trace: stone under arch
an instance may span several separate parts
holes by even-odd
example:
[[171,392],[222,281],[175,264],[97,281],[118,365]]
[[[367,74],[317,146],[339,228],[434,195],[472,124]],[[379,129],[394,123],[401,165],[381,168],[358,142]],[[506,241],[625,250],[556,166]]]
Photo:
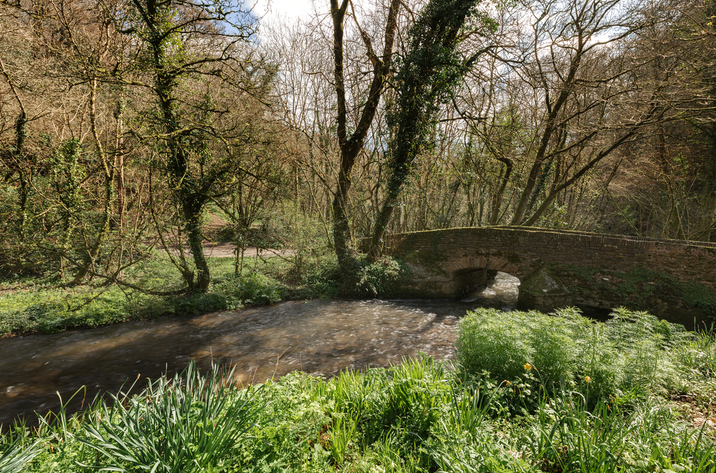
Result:
[[456,298],[463,299],[484,289],[490,281],[494,279],[498,272],[497,270],[491,270],[484,268],[466,268],[452,273],[452,281],[455,287],[453,295]]
[[498,272],[503,272],[515,277],[522,282],[528,275],[520,265],[500,255],[480,254],[465,254],[461,252],[457,252],[438,260],[432,260],[424,254],[419,256],[414,255],[405,259],[410,275],[410,280],[405,289],[406,295],[421,297],[433,297],[457,299],[463,299],[485,288],[489,281],[493,280]]
[[549,310],[570,305],[609,309],[623,305],[633,310],[647,310],[668,320],[686,325],[716,320],[716,243],[666,240],[521,227],[479,227],[446,229],[399,234],[386,236],[383,254],[395,256],[404,262],[410,273],[409,280],[404,286],[404,296],[458,298],[468,289],[485,281],[489,271],[502,271],[520,278],[520,307]]

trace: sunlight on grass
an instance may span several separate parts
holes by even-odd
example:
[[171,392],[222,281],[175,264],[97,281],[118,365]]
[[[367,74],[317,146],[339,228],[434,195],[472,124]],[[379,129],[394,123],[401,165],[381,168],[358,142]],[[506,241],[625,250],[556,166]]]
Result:
[[0,329],[0,335],[40,332],[49,333],[75,328],[97,327],[126,321],[147,319],[166,314],[193,315],[221,310],[235,310],[246,306],[270,304],[287,298],[287,287],[275,277],[281,277],[291,270],[291,262],[275,258],[247,258],[243,273],[235,274],[232,258],[209,258],[214,281],[209,293],[190,295],[161,295],[157,293],[175,291],[182,288],[182,279],[164,254],[160,253],[155,257],[127,269],[123,277],[141,290],[119,285],[104,286],[101,281],[79,287],[62,287],[57,281],[44,283],[40,280],[6,281],[0,284]]
[[[461,321],[458,362],[453,368],[426,357],[407,359],[392,368],[347,371],[327,381],[298,371],[263,385],[241,390],[231,382],[231,372],[219,368],[200,375],[192,365],[182,374],[153,381],[138,395],[117,394],[68,420],[62,413],[33,431],[21,426],[10,427],[0,443],[0,471],[48,472],[52,471],[261,472],[269,471],[424,472],[542,471],[547,472],[713,472],[716,468],[713,366],[714,338],[712,333],[692,334],[645,314],[619,310],[608,324],[595,324],[571,309],[554,315],[480,310]],[[506,341],[496,337],[496,324],[509,331],[518,327],[529,337],[521,343],[505,334]],[[600,373],[593,372],[594,365],[609,360]],[[557,350],[549,346],[567,341],[567,349]],[[692,400],[687,404],[670,400],[675,397]],[[708,418],[699,424],[695,415]]]

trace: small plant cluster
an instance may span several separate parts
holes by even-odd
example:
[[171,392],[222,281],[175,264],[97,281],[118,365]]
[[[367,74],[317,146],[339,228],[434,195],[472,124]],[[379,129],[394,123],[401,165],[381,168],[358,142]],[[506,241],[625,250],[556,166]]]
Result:
[[331,277],[334,281],[340,281],[340,285],[337,289],[337,295],[350,298],[363,298],[390,297],[395,294],[406,274],[402,265],[395,259],[385,256],[371,262],[366,258],[357,258],[353,260],[349,268],[344,268],[334,265]]
[[636,391],[663,393],[687,389],[688,381],[677,372],[672,353],[693,337],[681,327],[661,320],[647,313],[616,309],[607,323],[597,323],[580,315],[577,309],[567,308],[550,315],[534,312],[503,312],[493,309],[483,309],[467,315],[462,322],[457,343],[459,364],[465,378],[477,381],[494,380],[513,386],[521,399],[536,402],[541,391],[565,390],[578,392],[587,399],[591,408],[600,400],[618,397]]
[[[121,393],[96,402],[87,410],[69,419],[64,411],[42,420],[34,431],[19,424],[7,429],[0,442],[0,472],[34,472],[234,472],[337,471],[375,473],[394,472],[716,472],[716,435],[714,411],[716,347],[713,333],[692,334],[642,313],[617,310],[612,321],[602,325],[589,321],[570,308],[551,317],[538,313],[477,311],[461,321],[456,369],[425,356],[385,369],[369,369],[365,372],[347,371],[327,380],[299,372],[242,390],[234,384],[232,371],[217,369],[201,375],[192,364],[183,373],[151,382],[142,393],[132,396]],[[669,399],[677,393],[691,402],[679,404]]]
[[[234,270],[232,261],[227,258],[211,258],[212,271],[216,274],[214,282],[207,293],[174,296],[173,292],[181,287],[181,282],[173,272],[170,264],[166,259],[159,256],[127,270],[126,279],[141,290],[117,285],[91,284],[79,287],[67,287],[56,281],[49,281],[33,278],[0,282],[0,336],[37,332],[52,333],[74,328],[103,326],[131,320],[146,319],[168,314],[193,315],[222,310],[236,310],[242,307],[271,304],[290,297],[289,287],[278,279],[284,267],[291,262],[266,260],[253,257],[238,275]],[[294,291],[297,298],[310,295],[308,289]]]
[[374,262],[361,262],[360,267],[357,272],[357,281],[354,289],[352,295],[359,297],[389,297],[396,288],[404,275],[402,267],[396,260],[389,257],[383,257]]

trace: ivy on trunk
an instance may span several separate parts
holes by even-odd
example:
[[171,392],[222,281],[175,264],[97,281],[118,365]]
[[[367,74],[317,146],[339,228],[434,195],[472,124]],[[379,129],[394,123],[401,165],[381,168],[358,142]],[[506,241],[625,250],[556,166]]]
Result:
[[376,221],[368,254],[369,260],[374,261],[380,255],[382,240],[403,186],[408,181],[413,161],[429,144],[429,138],[436,124],[439,105],[449,99],[461,80],[481,55],[489,49],[489,45],[467,57],[463,56],[457,47],[473,32],[484,36],[495,29],[495,23],[487,16],[478,12],[475,8],[481,0],[431,0],[410,30],[408,51],[400,61],[396,79],[398,94],[396,105],[388,115],[388,123],[395,131],[389,145],[389,176],[384,203]]

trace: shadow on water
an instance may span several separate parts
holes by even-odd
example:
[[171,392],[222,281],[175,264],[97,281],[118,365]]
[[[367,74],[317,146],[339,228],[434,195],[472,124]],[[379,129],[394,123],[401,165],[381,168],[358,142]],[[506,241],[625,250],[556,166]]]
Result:
[[[33,412],[44,414],[60,406],[58,394],[66,401],[84,385],[88,390],[76,396],[67,409],[73,413],[103,392],[115,392],[137,380],[137,390],[146,387],[146,378],[155,379],[165,373],[172,374],[185,368],[192,358],[201,370],[209,370],[212,363],[234,365],[237,381],[244,383],[260,382],[297,370],[331,376],[345,369],[363,369],[369,367],[386,367],[423,352],[440,360],[450,359],[454,354],[457,321],[469,310],[486,306],[510,309],[516,300],[517,288],[514,282],[506,283],[498,276],[496,282],[489,286],[484,294],[469,301],[427,300],[318,301],[281,303],[272,306],[191,317],[165,317],[143,322],[130,322],[113,326],[45,335],[36,335],[0,340],[0,424],[8,425],[19,416],[24,416],[30,424],[37,421]],[[512,295],[505,287],[512,283]]]

